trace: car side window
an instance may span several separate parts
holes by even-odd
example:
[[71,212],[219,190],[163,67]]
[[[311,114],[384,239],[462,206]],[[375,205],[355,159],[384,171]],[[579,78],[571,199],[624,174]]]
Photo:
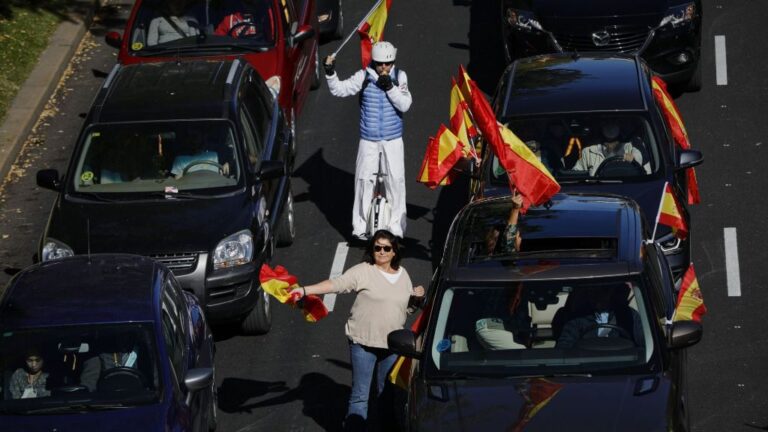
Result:
[[644,246],[648,256],[644,263],[644,273],[650,285],[649,294],[652,300],[653,305],[652,309],[659,324],[663,327],[668,317],[666,297],[663,292],[664,288],[662,281],[662,276],[657,262],[658,258],[652,246]]
[[176,293],[170,279],[166,279],[163,288],[161,302],[163,333],[164,341],[173,367],[176,374],[181,374],[184,370],[183,364],[184,360],[185,337],[185,333],[180,311],[181,304]]
[[261,150],[263,146],[260,140],[261,137],[258,135],[253,125],[245,108],[241,108],[239,115],[241,124],[243,129],[246,151],[250,168],[252,172],[255,172],[261,160]]

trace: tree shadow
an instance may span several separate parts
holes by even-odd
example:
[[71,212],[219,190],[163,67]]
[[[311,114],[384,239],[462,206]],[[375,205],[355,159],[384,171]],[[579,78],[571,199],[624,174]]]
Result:
[[4,19],[11,20],[15,18],[14,8],[28,11],[35,13],[47,12],[57,17],[62,20],[73,21],[70,14],[85,14],[93,5],[93,0],[4,0],[0,2],[0,17]]
[[[219,391],[220,408],[225,412],[249,412],[253,409],[286,404],[298,400],[303,402],[302,413],[311,418],[322,428],[327,431],[340,431],[347,411],[347,403],[350,392],[350,386],[337,383],[329,377],[323,374],[313,372],[304,375],[296,388],[288,389],[282,394],[256,403],[244,404],[247,399],[254,397],[254,391],[248,386],[255,386],[257,392],[262,391],[261,395],[266,394],[259,386],[259,381],[241,380],[239,389],[245,394],[251,393],[252,395],[246,399],[238,395],[233,404],[227,406],[228,411],[222,405],[221,399],[222,390]],[[270,393],[278,390],[268,389]],[[231,388],[236,392],[239,388]]]
[[294,197],[295,202],[312,201],[324,215],[329,223],[342,237],[348,241],[352,240],[352,224],[351,219],[354,196],[354,175],[331,165],[324,159],[323,148],[319,149],[294,171],[294,177],[302,178],[308,185],[308,191]]
[[251,410],[242,408],[246,402],[251,399],[256,398],[272,393],[285,392],[290,390],[283,381],[268,382],[237,378],[225,378],[218,388],[218,408],[224,412],[229,413],[242,412]]
[[98,19],[94,21],[95,25],[91,26],[89,30],[92,35],[96,37],[103,37],[106,33],[115,29],[122,32],[126,26],[128,14],[118,5],[111,4],[101,7],[95,12]]
[[506,66],[501,30],[501,11],[500,0],[484,0],[480,1],[472,1],[470,8],[470,24],[468,37],[469,41],[469,63],[467,67],[469,74],[483,92],[487,94],[492,94]]

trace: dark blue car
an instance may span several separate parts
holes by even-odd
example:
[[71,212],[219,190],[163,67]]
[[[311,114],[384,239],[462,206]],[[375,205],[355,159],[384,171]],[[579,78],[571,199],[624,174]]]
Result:
[[198,431],[216,429],[216,419],[213,339],[196,296],[182,290],[170,270],[152,259],[129,255],[100,255],[80,256],[37,264],[16,275],[6,288],[0,307],[0,367],[3,371],[0,398],[0,423],[2,430],[47,431],[74,431],[101,430],[108,424],[111,431]]
[[[683,216],[690,229],[690,219],[686,206],[688,190],[686,171],[703,162],[700,151],[680,149],[674,142],[668,125],[652,93],[651,78],[653,73],[642,59],[619,54],[591,53],[587,55],[556,54],[520,59],[508,68],[501,79],[495,97],[496,116],[533,150],[561,185],[563,192],[609,193],[628,197],[638,203],[647,221],[652,227],[658,212],[665,184],[669,184],[682,208]],[[479,183],[474,181],[473,193],[475,197],[509,195],[509,182],[506,173],[492,152],[485,152]],[[659,242],[676,276],[681,277],[690,262],[690,241],[677,239],[668,227],[660,225],[655,232],[655,240]]]

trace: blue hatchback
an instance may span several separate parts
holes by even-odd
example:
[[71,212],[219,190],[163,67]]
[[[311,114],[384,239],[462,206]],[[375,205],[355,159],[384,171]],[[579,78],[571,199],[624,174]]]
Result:
[[33,265],[16,275],[7,287],[0,304],[0,366],[2,373],[0,400],[0,422],[5,430],[46,431],[71,431],[94,430],[107,425],[114,431],[190,431],[211,430],[216,427],[216,398],[214,372],[214,343],[202,309],[194,295],[182,290],[171,272],[164,266],[148,258],[130,255],[100,255],[80,256]]

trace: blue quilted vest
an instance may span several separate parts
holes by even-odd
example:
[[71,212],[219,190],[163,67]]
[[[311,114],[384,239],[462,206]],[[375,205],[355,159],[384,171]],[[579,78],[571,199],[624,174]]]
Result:
[[[398,111],[392,104],[387,97],[386,92],[379,88],[376,84],[376,79],[366,72],[365,81],[360,96],[361,113],[360,120],[360,134],[362,139],[373,141],[391,140],[402,137],[403,132],[403,127],[402,112]],[[399,70],[392,69],[393,79],[393,83],[396,87],[398,83]]]

